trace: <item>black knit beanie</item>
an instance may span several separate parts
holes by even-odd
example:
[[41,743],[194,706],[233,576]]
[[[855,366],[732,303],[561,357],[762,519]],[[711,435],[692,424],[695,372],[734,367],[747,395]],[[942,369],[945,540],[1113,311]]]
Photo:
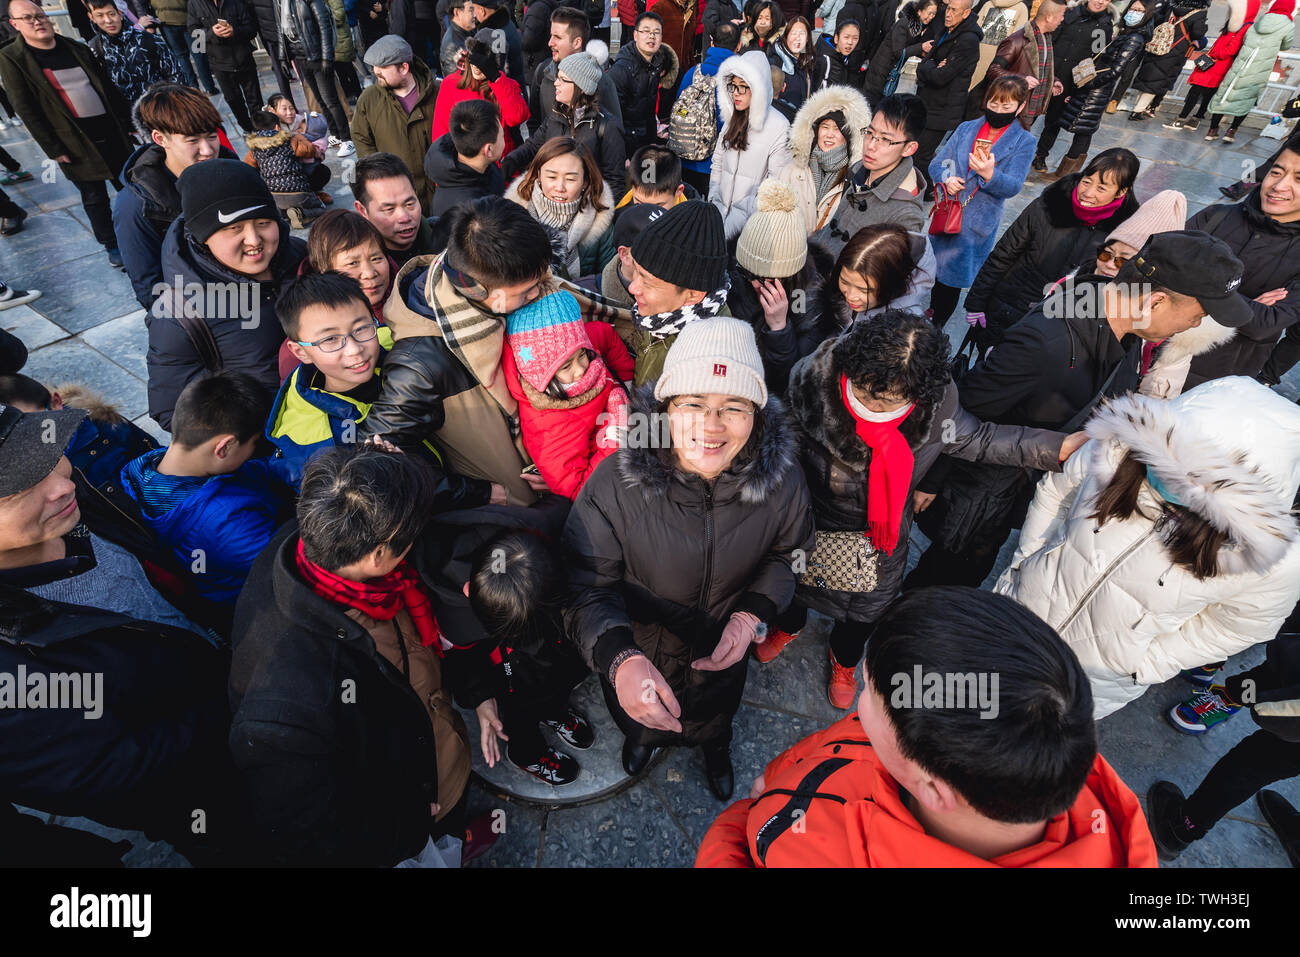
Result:
[[728,260],[724,224],[721,213],[710,203],[700,200],[692,200],[674,206],[663,216],[648,224],[632,242],[632,255],[638,265],[660,279],[685,289],[711,292],[724,286]]
[[192,165],[183,171],[177,182],[185,226],[196,240],[204,242],[219,229],[236,222],[251,219],[279,219],[279,212],[271,192],[257,169],[239,160],[218,158]]

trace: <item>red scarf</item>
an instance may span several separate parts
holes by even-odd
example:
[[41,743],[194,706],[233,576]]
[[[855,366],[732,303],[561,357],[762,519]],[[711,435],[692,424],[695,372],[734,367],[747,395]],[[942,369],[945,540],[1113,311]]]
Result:
[[353,608],[376,620],[389,621],[404,607],[414,623],[422,645],[433,646],[441,658],[440,634],[430,601],[424,592],[417,573],[405,560],[385,576],[361,582],[343,578],[308,560],[305,556],[301,539],[296,550],[297,569],[313,592],[327,600]]
[[904,507],[908,498],[914,467],[914,456],[908,443],[898,429],[914,409],[897,419],[886,423],[874,423],[863,420],[854,411],[849,401],[850,385],[846,375],[841,374],[842,395],[845,406],[855,423],[856,434],[872,451],[868,475],[868,527],[866,533],[877,549],[891,555],[897,547]]

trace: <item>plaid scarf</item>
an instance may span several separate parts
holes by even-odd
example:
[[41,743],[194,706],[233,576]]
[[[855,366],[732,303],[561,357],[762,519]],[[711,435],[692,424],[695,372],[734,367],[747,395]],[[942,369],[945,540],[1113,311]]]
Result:
[[511,395],[500,372],[502,350],[505,344],[505,316],[491,311],[475,300],[486,300],[489,291],[471,278],[448,267],[441,256],[429,268],[426,283],[426,297],[448,347],[505,412],[512,417],[517,414],[517,404]]
[[418,575],[405,560],[385,576],[360,582],[343,578],[306,559],[303,544],[299,539],[296,551],[296,562],[299,573],[314,593],[325,599],[357,610],[376,620],[387,621],[393,620],[401,609],[405,608],[415,626],[422,645],[434,647],[441,658],[440,632],[433,614],[431,602],[424,592]]
[[1030,22],[1025,29],[1031,30],[1035,46],[1036,60],[1030,63],[1031,71],[1038,76],[1041,68],[1040,83],[1031,91],[1024,115],[1030,118],[1036,117],[1044,110],[1051,95],[1054,78],[1053,50],[1051,37],[1040,30]]
[[727,302],[727,298],[730,286],[730,277],[726,276],[722,287],[707,295],[698,303],[667,312],[645,316],[640,314],[634,300],[632,307],[632,314],[637,326],[657,338],[666,338],[679,333],[686,324],[695,320],[716,317]]

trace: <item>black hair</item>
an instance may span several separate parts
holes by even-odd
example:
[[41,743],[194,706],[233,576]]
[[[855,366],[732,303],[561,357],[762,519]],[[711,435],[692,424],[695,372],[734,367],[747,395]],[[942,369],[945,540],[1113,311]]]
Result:
[[117,7],[114,0],[84,0],[84,4],[87,9],[97,9],[109,6]]
[[712,41],[712,45],[734,52],[739,48],[741,36],[740,26],[729,22],[725,22],[718,25],[714,33]]
[[[968,587],[931,587],[909,592],[892,601],[876,625],[866,646],[866,672],[873,690],[881,696],[901,754],[955,789],[977,812],[990,819],[1015,825],[1042,822],[1066,811],[1078,797],[1098,753],[1089,680],[1074,653],[1047,623],[1009,597]],[[913,687],[918,668],[922,676],[936,675],[967,700],[945,699],[940,707],[921,706],[921,688]],[[967,693],[980,680],[996,683],[995,714]]]
[[650,144],[641,147],[633,155],[627,171],[627,186],[629,190],[640,187],[655,195],[671,194],[676,192],[682,184],[682,168],[680,158],[664,146]]
[[364,206],[368,206],[367,184],[374,180],[402,177],[406,178],[414,191],[415,185],[409,169],[401,158],[391,153],[377,152],[360,159],[356,164],[354,170],[354,180],[351,187],[355,199]]
[[847,19],[837,20],[836,27],[833,36],[837,38],[842,30],[848,26],[852,26],[858,29],[861,40],[862,27],[861,24],[857,19],[851,18],[845,18]]
[[495,142],[502,125],[501,115],[495,103],[479,99],[467,99],[452,108],[449,119],[449,135],[456,151],[460,156],[475,157],[487,145]]
[[751,0],[741,17],[747,21],[747,25],[754,33],[754,40],[758,40],[756,25],[758,18],[765,9],[769,11],[772,24],[770,29],[763,39],[765,43],[777,35],[786,24],[786,19],[779,5],[773,0]]
[[846,375],[851,384],[879,395],[895,393],[917,404],[917,424],[926,424],[942,400],[950,382],[949,339],[943,332],[921,315],[897,309],[888,309],[869,320],[852,323],[832,347],[832,358],[835,370]]
[[551,246],[544,228],[522,206],[501,197],[490,196],[458,205],[443,216],[449,221],[449,235],[445,258],[447,265],[475,280],[487,290],[538,279],[547,272],[551,259]]
[[550,18],[551,26],[561,22],[566,26],[571,38],[576,35],[582,38],[584,47],[590,38],[591,25],[586,15],[576,8],[569,6],[560,6],[553,11]]
[[0,375],[0,403],[11,405],[17,402],[33,406],[40,410],[48,409],[51,401],[51,395],[48,389],[35,379],[20,373]]
[[276,313],[287,338],[291,340],[298,340],[300,316],[306,308],[317,305],[332,308],[340,308],[356,302],[362,307],[364,316],[371,316],[370,305],[356,279],[342,274],[328,272],[324,273],[309,273],[289,283],[280,294],[276,304]]
[[194,449],[218,435],[234,435],[241,444],[264,431],[271,404],[271,396],[259,381],[248,373],[224,370],[192,380],[179,395],[172,414],[171,431],[173,444],[185,449]]
[[927,112],[924,104],[916,94],[895,94],[881,98],[873,114],[880,117],[893,128],[901,130],[907,141],[914,141],[919,139],[925,129]]
[[426,525],[433,503],[431,475],[426,467],[413,457],[366,445],[333,447],[312,457],[304,469],[296,517],[306,559],[332,572],[363,559],[383,543],[396,555],[406,550]]
[[1131,151],[1125,148],[1117,147],[1104,150],[1096,155],[1087,165],[1079,175],[1080,180],[1095,173],[1100,180],[1107,172],[1111,174],[1119,189],[1130,189],[1137,178],[1140,168],[1140,159]]
[[653,20],[663,27],[663,18],[656,13],[647,11],[641,13],[636,17],[633,25],[634,31],[638,29],[644,20],[650,19]]
[[556,546],[541,534],[530,530],[508,530],[494,535],[476,549],[471,559],[468,595],[471,609],[489,636],[527,653],[535,654],[564,634],[561,612],[565,602],[566,577],[563,562]]
[[280,122],[279,117],[274,113],[267,109],[253,110],[250,118],[254,131],[269,131],[278,129]]
[[[565,400],[571,397],[565,390],[564,385],[559,382],[558,378],[553,377],[547,385],[544,391],[546,395],[559,400]],[[580,350],[576,350],[584,353],[590,362],[595,360],[597,356],[593,349],[583,348]]]

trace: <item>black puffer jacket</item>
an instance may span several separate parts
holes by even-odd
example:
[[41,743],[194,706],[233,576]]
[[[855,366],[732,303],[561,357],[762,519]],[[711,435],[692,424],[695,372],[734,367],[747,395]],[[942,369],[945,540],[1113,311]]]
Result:
[[670,47],[663,45],[648,62],[632,43],[625,43],[609,69],[620,102],[624,132],[630,143],[654,133],[656,122],[656,106],[662,96],[662,106],[666,108],[674,99],[679,68],[676,55]]
[[832,37],[824,36],[814,45],[810,83],[811,91],[816,91],[826,86],[835,85],[850,85],[856,87],[857,73],[850,74],[852,56],[845,58],[835,49]]
[[482,173],[460,162],[449,133],[444,134],[431,145],[424,159],[424,172],[429,181],[436,186],[430,212],[432,218],[440,217],[454,206],[485,196],[500,196],[504,191],[504,180],[499,166],[491,162]]
[[295,555],[299,539],[297,533],[281,535],[259,556],[236,608],[234,653],[228,685],[232,715],[229,745],[251,799],[263,855],[268,863],[297,866],[391,867],[421,851],[435,827],[429,804],[438,801],[438,772],[432,720],[407,677],[380,655],[370,634],[340,606],[317,595],[298,577]]
[[1080,221],[1073,213],[1072,193],[1083,176],[1080,172],[1052,183],[1026,207],[998,241],[980,269],[967,295],[965,307],[968,312],[986,313],[988,325],[977,337],[982,350],[996,343],[1004,330],[1019,321],[1034,303],[1042,299],[1051,285],[1093,255],[1106,236],[1135,212],[1140,204],[1130,188],[1121,206],[1113,215],[1091,227]]
[[1109,6],[1097,13],[1090,11],[1085,1],[1068,8],[1061,25],[1052,36],[1053,42],[1053,74],[1069,89],[1073,89],[1072,70],[1081,60],[1094,55],[1094,51],[1104,49],[1111,39],[1114,31],[1113,8]]
[[[1300,222],[1280,223],[1264,214],[1260,202],[1260,189],[1255,189],[1241,203],[1208,207],[1188,220],[1187,228],[1204,230],[1226,242],[1244,266],[1242,284],[1236,292],[1247,301],[1256,318],[1224,344],[1194,358],[1185,385],[1185,390],[1210,379],[1233,375],[1255,375],[1261,370],[1281,335],[1300,322]],[[1266,291],[1286,287],[1289,291],[1287,298],[1270,307],[1252,300]]]
[[[254,67],[251,42],[257,34],[258,26],[252,11],[251,0],[189,0],[186,30],[192,36],[197,29],[203,31],[209,65],[213,71],[231,72]],[[219,37],[212,31],[218,19],[225,19],[233,29],[233,34],[226,38]]]
[[548,46],[550,34],[550,19],[553,12],[560,7],[567,5],[557,0],[530,0],[519,28],[521,46],[525,69],[530,77],[543,59],[551,56]]
[[[279,50],[281,59],[300,58],[310,62],[322,61],[332,64],[334,60],[336,36],[333,14],[322,0],[275,0]],[[279,6],[288,3],[292,22],[292,38],[285,30]]]
[[1170,90],[1180,74],[1190,49],[1194,51],[1196,42],[1204,40],[1208,26],[1208,5],[1190,4],[1175,6],[1172,11],[1173,15],[1182,22],[1174,26],[1174,40],[1170,51],[1162,56],[1156,56],[1148,52],[1142,58],[1133,83],[1133,88],[1140,93],[1162,94]]
[[591,151],[604,180],[617,197],[623,189],[627,178],[625,165],[627,157],[623,128],[618,119],[591,107],[585,110],[583,116],[575,123],[567,109],[554,108],[525,142],[505,157],[500,166],[507,183],[526,169],[541,148],[549,139],[556,137],[571,137]]
[[[892,554],[878,555],[876,589],[861,593],[842,592],[799,584],[798,601],[839,621],[872,622],[899,591],[907,562],[908,540],[913,518],[911,492],[942,452],[970,460],[1057,470],[1062,433],[981,422],[960,407],[956,386],[950,382],[937,406],[926,409],[915,408],[899,427],[914,453],[914,467],[902,518],[897,547]],[[791,376],[789,398],[793,416],[802,434],[802,462],[811,497],[818,531],[864,531],[867,527],[871,450],[858,436],[841,388],[841,370],[834,356],[835,341],[828,341],[796,366]]]
[[[710,484],[677,468],[670,450],[626,447],[601,463],[578,495],[565,528],[564,540],[572,555],[571,605],[566,614],[567,629],[589,666],[601,675],[612,715],[629,739],[642,745],[723,743],[730,739],[732,717],[738,708],[746,676],[746,659],[719,673],[693,670],[690,662],[711,655],[732,612],[750,612],[769,624],[794,596],[795,578],[791,565],[795,550],[812,548],[813,526],[808,492],[797,459],[796,438],[780,400],[772,397],[755,420],[756,449]],[[627,716],[618,705],[605,676],[615,655],[629,648],[641,648],[666,679],[681,706],[682,735],[648,729]],[[633,409],[644,415],[654,410],[652,391],[647,387],[633,397]]]
[[[966,102],[973,75],[979,63],[982,31],[972,13],[942,40],[935,45],[917,67],[917,92],[926,108],[926,130],[953,130],[963,122]],[[936,21],[942,19],[936,14]]]
[[863,80],[863,89],[878,96],[882,95],[890,73],[904,52],[909,57],[922,55],[922,46],[927,38],[927,25],[920,21],[915,2],[909,2],[903,9],[897,21],[891,26],[876,53],[870,60]]
[[186,232],[184,218],[176,218],[164,239],[162,250],[162,275],[171,288],[159,297],[145,319],[150,339],[147,356],[149,413],[161,427],[168,430],[176,401],[186,384],[210,368],[175,316],[183,309],[207,324],[219,352],[223,369],[250,373],[266,388],[269,398],[275,396],[280,384],[277,357],[285,336],[276,315],[275,303],[284,285],[295,277],[307,250],[304,240],[290,237],[287,224],[280,220],[280,243],[271,263],[272,279],[256,282],[219,264],[204,246]]
[[786,282],[788,303],[786,328],[774,332],[768,327],[758,295],[751,283],[752,278],[735,264],[733,239],[728,305],[731,315],[751,323],[763,362],[766,383],[770,393],[781,396],[786,395],[790,371],[801,358],[812,353],[822,342],[839,334],[847,324],[827,303],[835,292],[834,273],[835,259],[818,243],[808,242],[808,257],[802,270]]
[[[6,743],[0,763],[0,798],[59,815],[89,817],[107,826],[145,830],[152,839],[167,839],[192,855],[191,841],[219,844],[242,830],[242,823],[230,819],[231,767],[225,742],[229,725],[224,688],[229,659],[193,632],[96,608],[45,600],[23,589],[0,584],[0,673],[13,676],[23,667],[28,675],[99,674],[101,716],[87,721],[87,711],[70,708],[0,708],[0,730]],[[210,838],[192,834],[192,811],[206,809]]]
[[1060,128],[1075,134],[1092,134],[1096,132],[1109,102],[1114,96],[1123,76],[1129,76],[1143,54],[1145,44],[1151,39],[1152,25],[1147,25],[1131,29],[1123,27],[1110,45],[1095,59],[1098,76],[1086,86],[1068,97],[1060,121]]
[[[1113,396],[1137,390],[1142,341],[1134,334],[1118,341],[1098,307],[1106,279],[1097,277],[1064,283],[1005,334],[1005,339],[960,380],[960,403],[968,412],[986,421],[1061,431],[1104,395]],[[1023,469],[953,461],[945,456],[918,486],[921,490],[941,495],[923,514],[918,524],[930,538],[957,552],[988,537],[988,530],[1004,531],[1007,517],[1017,526],[1032,491],[1032,477]]]
[[257,32],[270,53],[272,43],[278,46],[279,30],[277,20],[276,0],[249,0],[257,26]]

